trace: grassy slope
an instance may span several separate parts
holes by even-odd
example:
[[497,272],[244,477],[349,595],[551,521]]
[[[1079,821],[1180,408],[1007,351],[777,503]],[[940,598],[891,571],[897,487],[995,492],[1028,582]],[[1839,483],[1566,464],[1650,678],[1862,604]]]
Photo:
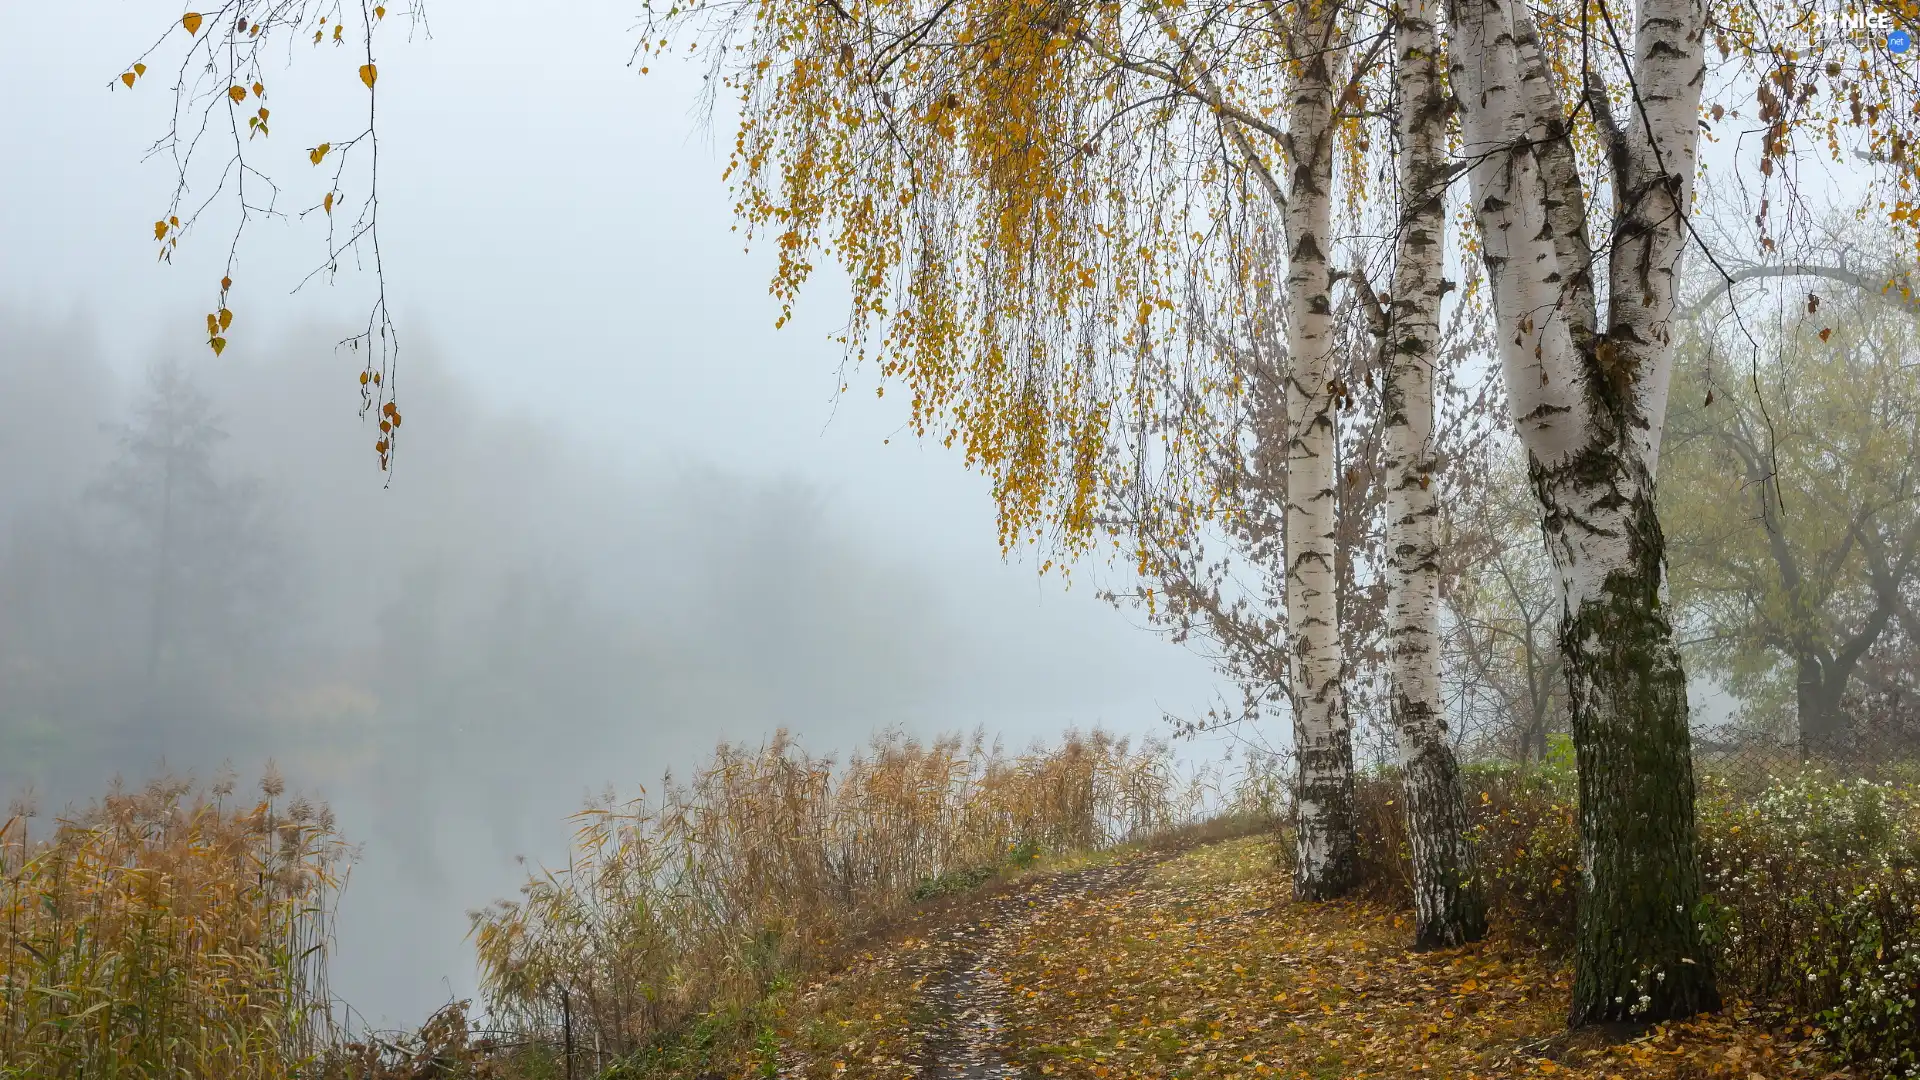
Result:
[[1073,869],[1057,860],[971,895],[943,898],[869,942],[842,969],[806,987],[775,992],[748,1025],[655,1075],[771,1075],[857,1078],[914,1076],[929,1018],[921,990],[931,960],[930,927],[977,917],[994,894],[1025,887],[1033,898],[991,962],[1012,991],[1004,1056],[1029,1075],[1088,1077],[1487,1077],[1548,1075],[1605,1078],[1832,1076],[1810,1042],[1772,1036],[1742,1008],[1699,1022],[1621,1036],[1563,1035],[1570,980],[1522,946],[1501,940],[1462,950],[1412,954],[1405,918],[1384,906],[1359,902],[1295,906],[1276,867],[1271,841],[1256,837],[1204,844],[1169,853],[1122,852],[1110,857],[1139,863],[1123,888],[1098,894],[1030,884]]

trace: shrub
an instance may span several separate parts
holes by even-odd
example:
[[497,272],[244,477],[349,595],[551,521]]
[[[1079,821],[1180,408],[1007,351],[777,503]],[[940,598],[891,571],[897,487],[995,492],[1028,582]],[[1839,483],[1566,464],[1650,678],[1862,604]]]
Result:
[[[1362,895],[1409,908],[1413,904],[1411,857],[1404,804],[1402,772],[1397,766],[1362,773],[1355,784],[1356,873]],[[1292,853],[1288,844],[1287,859],[1291,863]]]
[[208,794],[185,782],[156,782],[137,794],[116,790],[37,841],[28,834],[29,814],[15,813],[0,830],[0,1077],[160,1077],[278,1080],[296,1075],[332,1034],[324,968],[338,864],[345,853],[328,811],[299,800],[279,807],[282,784],[270,771],[259,801],[228,806],[231,782],[217,783]]
[[928,879],[915,887],[910,896],[914,902],[922,902],[946,895],[964,892],[977,888],[994,876],[997,868],[990,866],[978,866],[964,870],[954,871]]
[[458,999],[436,1011],[416,1032],[366,1032],[351,1040],[336,1040],[304,1074],[312,1080],[551,1080],[566,1080],[564,1058],[550,1046],[504,1041],[476,1032],[468,1014],[472,1002]]
[[1871,957],[1858,957],[1860,972],[1842,978],[1840,1002],[1819,1014],[1830,1044],[1841,1058],[1869,1065],[1883,1075],[1909,1078],[1920,1076],[1920,1017],[1916,1017],[1916,996],[1920,994],[1920,944],[1910,940],[1898,943],[1890,952],[1877,945]]
[[1551,752],[1544,766],[1477,767],[1466,770],[1464,784],[1473,841],[1477,846],[1490,918],[1553,956],[1565,955],[1572,947],[1581,874],[1577,825],[1577,786],[1568,746],[1562,758]]
[[[1578,884],[1578,845],[1575,814],[1576,790],[1570,746],[1557,747],[1544,765],[1523,766],[1506,763],[1477,763],[1463,768],[1462,779],[1471,840],[1477,847],[1490,920],[1551,953],[1560,954],[1571,948]],[[1363,894],[1410,909],[1412,903],[1412,871],[1399,769],[1389,768],[1362,777],[1356,786],[1357,856]]]
[[985,864],[946,873],[924,880],[911,891],[910,899],[917,903],[947,895],[966,892],[978,888],[1004,870],[1025,868],[1037,860],[1040,854],[1039,844],[1030,838],[1010,844],[1004,858],[997,864]]
[[1920,1053],[1920,1031],[1911,1014],[1920,917],[1920,792],[1910,787],[1831,778],[1814,772],[1779,782],[1751,799],[1710,783],[1704,789],[1700,830],[1723,978],[1742,996],[1776,1002],[1800,1015],[1818,1017],[1845,1058],[1911,1069]]
[[1098,731],[1016,756],[953,736],[929,745],[887,734],[844,766],[809,755],[783,733],[756,751],[726,745],[684,785],[668,784],[656,800],[594,806],[583,814],[570,867],[530,879],[519,898],[473,914],[473,928],[490,1014],[512,1031],[594,1048],[595,1066],[640,1054],[704,1017],[745,1009],[781,977],[815,963],[865,925],[919,899],[976,885],[1008,862],[1025,863],[1044,851],[1087,850],[1144,838],[1193,818],[1204,788],[1176,775],[1168,747],[1157,743],[1137,748]]

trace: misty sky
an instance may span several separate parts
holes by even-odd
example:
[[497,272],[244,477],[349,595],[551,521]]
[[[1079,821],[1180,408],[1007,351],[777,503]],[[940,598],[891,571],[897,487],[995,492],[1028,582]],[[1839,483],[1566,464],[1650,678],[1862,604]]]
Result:
[[[277,741],[288,772],[334,802],[366,858],[348,894],[335,987],[376,1022],[405,1023],[471,988],[463,912],[513,889],[516,854],[555,858],[583,791],[648,782],[726,737],[754,739],[785,723],[819,752],[847,748],[888,723],[922,733],[982,723],[1018,744],[1074,724],[1158,733],[1163,710],[1202,711],[1218,688],[1201,660],[1138,629],[1135,618],[999,558],[987,488],[949,452],[899,431],[905,411],[856,373],[853,393],[834,404],[843,292],[824,274],[793,325],[776,332],[763,254],[743,254],[720,175],[729,128],[705,133],[693,113],[697,71],[659,62],[645,78],[628,67],[635,7],[592,0],[566,5],[564,19],[482,0],[430,5],[432,39],[381,44],[382,213],[390,297],[407,346],[402,373],[409,438],[395,485],[384,491],[356,405],[355,361],[328,348],[364,314],[365,277],[287,294],[320,253],[311,228],[267,222],[249,235],[235,279],[233,345],[216,361],[200,343],[227,236],[217,225],[188,238],[172,267],[154,262],[150,227],[169,193],[169,167],[140,157],[167,122],[166,72],[156,70],[132,93],[110,82],[179,10],[143,2],[9,3],[0,49],[0,148],[0,377],[14,437],[0,436],[0,500],[12,528],[77,491],[107,458],[100,425],[121,423],[150,363],[174,355],[202,380],[222,418],[221,468],[257,479],[285,541],[291,681],[340,705],[320,737]],[[308,185],[303,149],[330,135],[328,103],[357,93],[349,68],[304,56],[272,86],[277,174],[293,189]],[[168,732],[169,765],[209,772],[216,763],[183,732]],[[412,645],[354,653],[360,634]],[[500,626],[523,628],[526,641],[498,640]]]

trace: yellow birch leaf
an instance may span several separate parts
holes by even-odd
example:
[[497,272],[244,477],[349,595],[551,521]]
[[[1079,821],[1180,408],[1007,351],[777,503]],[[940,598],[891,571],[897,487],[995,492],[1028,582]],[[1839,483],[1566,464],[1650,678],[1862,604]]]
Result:
[[369,63],[361,66],[359,69],[359,75],[364,84],[371,88],[373,87],[377,78],[377,67],[373,64]]
[[380,19],[384,18],[385,10],[384,6],[377,6],[372,10],[376,19]]
[[334,199],[333,193],[328,192],[323,200],[323,208],[326,213],[330,214]]
[[227,329],[231,324],[233,317],[230,309],[223,307],[218,313],[218,319],[219,325],[222,330]]
[[143,63],[137,63],[133,65],[133,71],[136,76],[143,76],[148,67]]
[[231,288],[232,282],[230,277],[224,277],[221,281],[221,288],[223,293]]
[[236,103],[244,100],[246,96],[246,88],[237,85],[230,87],[228,93],[231,99]]
[[264,96],[264,85],[257,81],[252,84],[251,89],[255,96]]
[[199,13],[190,12],[183,15],[181,21],[184,28],[192,35],[196,34],[202,23],[202,17]]
[[156,221],[155,226],[155,236],[156,240],[164,239],[169,228],[167,221]]
[[210,339],[210,345],[217,356],[222,353],[226,344],[225,338],[217,336]]
[[120,78],[123,83],[129,87],[133,86],[137,75],[130,71],[123,74]]
[[330,150],[330,143],[323,143],[309,151],[311,163],[317,166],[323,159]]

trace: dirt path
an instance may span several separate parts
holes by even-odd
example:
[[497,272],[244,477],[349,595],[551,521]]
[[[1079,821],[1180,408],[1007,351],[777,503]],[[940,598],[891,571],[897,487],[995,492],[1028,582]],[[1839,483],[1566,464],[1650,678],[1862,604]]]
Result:
[[1025,1075],[1025,1071],[1008,1063],[1002,1015],[1009,993],[1002,976],[1004,951],[1017,932],[1041,912],[1065,901],[1113,893],[1139,882],[1155,859],[1144,858],[1048,876],[986,902],[973,921],[954,924],[935,933],[922,988],[919,1013],[925,1020],[925,1043],[917,1074],[924,1080],[1011,1080]]

